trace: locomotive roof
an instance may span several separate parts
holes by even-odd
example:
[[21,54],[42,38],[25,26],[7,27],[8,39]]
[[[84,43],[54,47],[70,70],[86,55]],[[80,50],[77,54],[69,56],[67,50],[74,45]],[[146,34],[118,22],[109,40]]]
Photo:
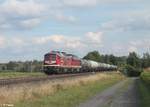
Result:
[[72,57],[78,59],[80,58],[78,57],[77,56],[72,54],[67,54],[66,52],[54,51],[49,52],[52,54],[57,54],[61,56]]

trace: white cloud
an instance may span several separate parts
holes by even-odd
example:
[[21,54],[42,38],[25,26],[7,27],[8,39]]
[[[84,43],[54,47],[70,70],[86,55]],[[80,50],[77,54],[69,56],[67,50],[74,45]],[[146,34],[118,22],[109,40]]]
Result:
[[132,4],[137,3],[142,3],[142,0],[63,0],[64,5],[72,7],[86,7],[93,6],[102,5],[106,5],[115,4],[113,5],[120,4],[118,5],[123,4],[129,4],[134,3]]
[[33,0],[4,0],[0,5],[0,28],[3,29],[14,29],[18,28],[25,29],[29,29],[37,27],[40,23],[49,18],[55,18],[53,19],[62,22],[74,22],[76,21],[76,17],[72,16],[73,15],[68,15],[62,14],[64,10],[62,8],[64,4],[58,0],[57,1],[53,0],[51,1]]
[[67,48],[72,49],[77,49],[82,48],[87,46],[87,44],[83,44],[80,40],[73,40],[71,41],[67,41],[65,45]]
[[78,37],[73,36],[59,35],[53,35],[41,37],[36,37],[32,39],[33,43],[36,45],[41,46],[39,45],[43,46],[48,45],[46,46],[51,46],[51,48],[60,49],[74,50],[78,50],[79,52],[79,48],[81,51],[81,49],[87,51],[89,50],[89,46],[90,44],[91,48],[93,48],[97,49],[101,47],[102,45],[102,32],[90,32],[86,33],[84,36]]
[[65,41],[65,37],[62,35],[53,35],[52,37],[51,35],[51,40],[55,43],[61,43],[64,39]]
[[40,19],[36,18],[32,19],[29,19],[21,21],[20,21],[19,25],[24,28],[28,28],[26,29],[36,27],[39,23],[40,25]]
[[5,38],[2,36],[0,36],[0,48],[3,48],[5,45]]
[[20,28],[20,27],[23,28],[31,28],[35,27],[40,23],[40,19],[44,19],[47,9],[48,9],[46,5],[42,3],[37,2],[34,0],[7,0],[3,2],[0,5],[0,28],[6,29],[11,28],[17,28],[15,27]]
[[138,40],[138,39],[133,41],[133,40],[126,42],[128,43],[123,42],[125,43],[117,43],[113,44],[108,48],[111,48],[111,52],[113,52],[117,55],[126,55],[130,52],[136,52],[141,55],[145,52],[149,52],[150,46],[150,38],[143,38],[145,39]]
[[20,1],[22,0],[7,0],[2,4],[0,5],[1,9],[1,10],[0,12],[6,14],[10,17],[18,17],[22,16],[31,17],[40,16],[41,14],[41,12],[45,11],[45,6],[42,4],[36,2],[32,0]]
[[23,38],[13,37],[15,38],[11,38],[9,42],[13,44],[11,45],[14,45],[20,47],[26,44]]
[[90,42],[95,44],[103,42],[102,41],[102,37],[103,33],[101,32],[88,32],[86,35],[87,40]]
[[[58,21],[65,22],[74,22],[78,20],[76,19],[79,19],[72,15],[67,14],[69,15],[62,14],[63,12],[64,14],[66,9],[70,9],[72,7],[83,7],[96,6],[102,4],[108,4],[124,3],[139,2],[142,0],[130,0],[132,1],[126,0],[103,0],[61,0],[63,1],[57,0],[43,0],[45,1],[39,0],[6,0],[0,3],[0,27],[2,29],[9,29],[13,28],[14,29],[18,28],[29,29],[33,28],[37,26],[42,22],[48,18],[53,18]],[[116,27],[125,26],[123,25],[116,24],[114,21],[109,23],[109,22],[104,25],[109,28],[111,27],[109,26]],[[138,28],[141,24],[139,25],[133,25],[133,27],[128,28],[126,27],[128,29],[133,29],[134,27],[134,26],[138,26]],[[148,19],[145,23],[149,22]],[[141,22],[142,24],[142,20],[141,18]],[[148,26],[147,26],[148,28],[150,27]],[[111,25],[114,24],[113,26]],[[128,23],[127,21],[126,23]],[[122,28],[124,27],[120,27]]]
[[137,47],[133,46],[131,46],[128,48],[128,52],[137,52],[138,51]]
[[66,47],[64,46],[69,47],[75,47],[73,48],[78,47],[76,45],[82,44],[80,43],[81,39],[82,38],[68,37],[70,36],[60,35],[51,35],[49,36],[39,37],[33,38],[33,43],[41,45],[48,44],[53,44],[58,46],[58,45],[62,46]]
[[57,13],[59,14],[56,14],[54,15],[57,20],[63,22],[75,22],[76,21],[76,17],[72,16],[66,16],[63,14]]
[[115,31],[119,31],[123,32],[128,31],[134,31],[138,32],[143,31],[149,31],[150,27],[150,15],[148,14],[150,11],[146,11],[142,10],[144,11],[133,11],[125,13],[124,14],[120,16],[121,13],[114,14],[113,18],[111,18],[113,19],[106,22],[104,22],[101,26],[102,29],[104,30]]
[[74,47],[74,48],[79,46],[80,45],[84,46],[90,44],[90,45],[95,44],[93,45],[98,44],[100,45],[102,42],[102,32],[89,32],[84,35],[85,36],[79,37],[70,36],[62,35],[53,35],[41,37],[33,38],[33,42],[39,44],[45,44],[53,42],[54,43],[63,45],[68,47],[71,46],[69,47]]
[[18,48],[18,47],[22,47],[26,45],[26,41],[27,43],[28,41],[24,39],[26,38],[14,37],[10,37],[0,36],[0,48],[6,49],[11,48],[15,49],[14,50]]
[[73,7],[78,6],[82,7],[87,6],[95,6],[97,4],[98,0],[63,0],[63,3],[68,6],[72,6]]
[[150,47],[150,38],[146,38],[148,39],[145,38],[141,40],[138,40],[130,41],[130,45],[136,47],[140,49],[149,49]]
[[140,40],[141,41],[130,41],[130,44],[133,46],[139,46],[143,44],[144,43]]
[[62,43],[60,42],[64,41],[65,37],[62,35],[50,35],[52,36],[47,36],[41,37],[33,38],[33,43],[42,44],[44,44],[52,42],[57,43]]

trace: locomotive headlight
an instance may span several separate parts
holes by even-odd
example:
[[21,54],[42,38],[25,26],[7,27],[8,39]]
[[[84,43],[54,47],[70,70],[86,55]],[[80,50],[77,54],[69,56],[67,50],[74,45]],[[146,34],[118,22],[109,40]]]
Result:
[[49,63],[49,61],[45,61],[45,63]]
[[51,63],[56,63],[56,61],[51,61]]

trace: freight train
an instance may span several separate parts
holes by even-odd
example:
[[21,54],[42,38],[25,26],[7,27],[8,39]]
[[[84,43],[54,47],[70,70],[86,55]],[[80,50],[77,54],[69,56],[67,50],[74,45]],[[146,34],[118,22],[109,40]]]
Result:
[[52,51],[44,55],[43,69],[45,73],[49,75],[52,74],[70,73],[74,73],[87,72],[92,72],[109,71],[113,71],[117,69],[117,66],[103,63],[96,62],[91,60],[87,60],[81,59],[76,56],[72,54],[68,54],[65,52],[56,51]]

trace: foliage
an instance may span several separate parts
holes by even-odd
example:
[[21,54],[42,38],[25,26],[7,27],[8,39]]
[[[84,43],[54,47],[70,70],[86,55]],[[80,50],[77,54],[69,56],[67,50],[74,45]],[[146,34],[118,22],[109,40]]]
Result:
[[132,66],[135,67],[141,67],[141,64],[140,59],[135,52],[131,52],[130,54],[129,52],[129,55],[127,59],[127,64]]
[[142,66],[140,58],[138,56],[135,52],[131,52],[130,54],[129,52],[129,55],[126,60],[126,66],[123,67],[122,72],[128,76],[130,77],[139,76],[141,75],[139,74],[141,74],[143,70],[142,71],[142,67],[141,64]]
[[143,56],[143,58],[141,58],[136,54],[138,53],[132,52],[128,54],[130,55],[126,56],[118,57],[111,54],[112,55],[100,55],[98,51],[92,51],[94,52],[89,52],[84,58],[84,59],[88,59],[100,62],[105,63],[116,65],[117,65],[120,70],[125,74],[128,76],[139,76],[141,73],[143,68],[148,67],[150,67],[150,55],[147,53],[146,52]]
[[7,64],[6,65],[8,70],[14,70],[15,68],[16,66],[17,68],[17,63],[15,63],[12,61],[11,61]]
[[133,66],[129,65],[125,65],[127,66],[124,66],[121,70],[124,74],[130,77],[140,76],[140,74],[141,74],[143,70],[141,68],[137,68]]
[[0,70],[3,71],[13,71],[17,72],[15,71],[20,72],[34,72],[32,71],[40,72],[42,69],[42,61],[39,61],[36,60],[32,61],[27,61],[23,62],[19,61],[11,61],[5,64],[1,64],[1,66]]
[[97,51],[91,51],[93,52],[89,52],[85,57],[84,55],[83,59],[92,60],[103,63],[114,64],[112,65],[117,65],[121,66],[125,64],[126,58],[127,57],[122,56],[124,57],[119,57],[112,55],[114,54],[109,55],[105,54],[107,55],[102,55]]
[[150,54],[148,53],[144,53],[143,55],[142,62],[142,66],[143,68],[147,68],[150,67]]
[[150,107],[150,72],[149,71],[145,71],[141,74],[141,78],[138,85],[140,87],[138,88],[139,90],[140,97],[141,107]]
[[148,71],[144,71],[141,76],[142,81],[148,86],[149,86],[149,90],[150,88],[150,70],[146,70]]
[[93,52],[89,52],[85,57],[84,55],[83,59],[92,60],[99,62],[101,58],[101,57],[98,51],[91,51]]

